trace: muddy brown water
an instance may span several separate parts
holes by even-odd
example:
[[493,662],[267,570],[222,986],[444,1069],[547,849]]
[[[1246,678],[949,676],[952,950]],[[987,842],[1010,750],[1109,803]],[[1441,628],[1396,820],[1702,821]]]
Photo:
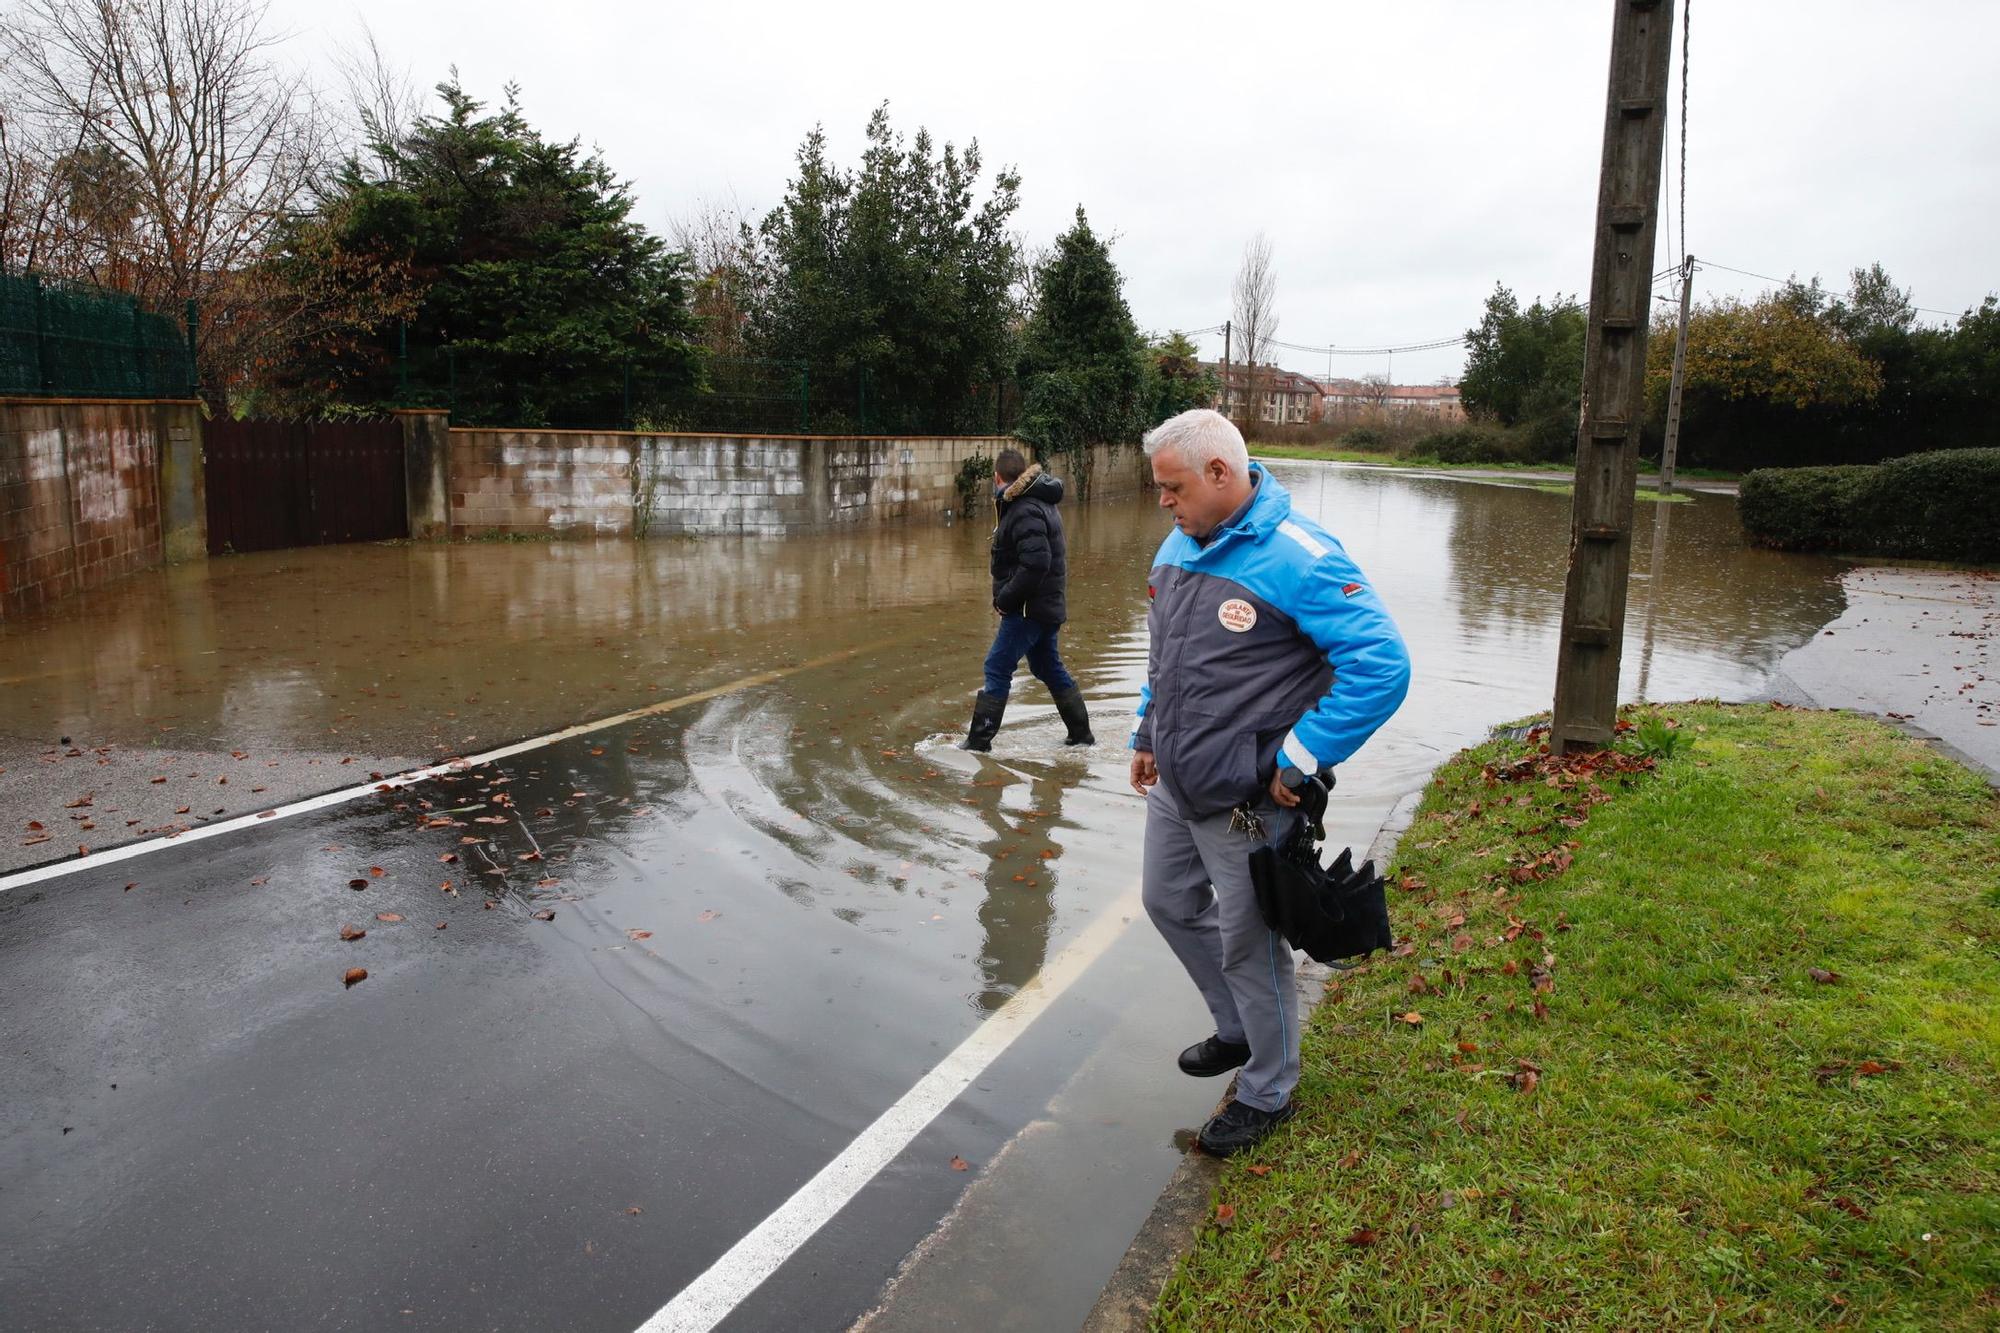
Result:
[[[617,1283],[587,1259],[548,1259],[535,1284],[550,1302],[592,1292],[603,1328],[652,1309],[896,1097],[1137,879],[1140,803],[1125,786],[1124,742],[1145,663],[1145,580],[1165,518],[1144,500],[1068,507],[1072,616],[1063,653],[1091,699],[1099,746],[1066,752],[1046,693],[1024,673],[991,758],[955,751],[989,636],[984,524],[924,525],[793,540],[356,546],[245,556],[136,577],[43,616],[0,625],[0,753],[33,783],[6,789],[11,836],[32,799],[59,812],[107,758],[313,754],[345,782],[337,757],[463,754],[663,699],[720,690],[676,710],[425,787],[421,798],[460,826],[422,829],[404,797],[279,823],[107,872],[141,891],[50,889],[0,923],[0,1036],[41,1053],[11,1101],[16,1129],[0,1148],[0,1184],[36,1227],[33,1256],[0,1273],[16,1296],[131,1243],[159,1249],[157,1281],[190,1280],[170,1234],[148,1224],[208,1192],[269,1208],[240,1162],[324,1115],[323,1140],[268,1187],[288,1196],[300,1170],[339,1195],[367,1123],[424,1121],[438,1067],[454,1069],[454,1096],[531,1086],[552,1109],[522,1121],[505,1196],[468,1200],[465,1180],[493,1180],[487,1145],[418,1135],[377,1173],[409,1191],[370,1205],[408,1230],[490,1208],[502,1233],[510,1199],[587,1192],[601,1173],[610,1216],[646,1191],[648,1212],[690,1225],[665,1269],[651,1250]],[[1548,704],[1570,502],[1529,488],[1320,465],[1276,464],[1296,503],[1343,540],[1404,628],[1416,668],[1409,704],[1344,770],[1330,829],[1337,842],[1364,844],[1391,803],[1452,751]],[[1836,563],[1745,549],[1726,496],[1640,509],[1624,675],[1627,695],[1667,699],[1754,694],[1780,658],[1842,609]],[[246,1324],[333,1310],[363,1327],[382,1313],[311,1248],[321,1236],[359,1267],[378,1262],[338,1209],[300,1201],[296,1291],[258,1306],[256,1274],[200,1258],[213,1309]],[[1023,1074],[969,1094],[947,1154],[995,1147],[1059,1087]],[[1189,1023],[1191,991],[1136,940],[1089,1002],[1103,1016],[1158,1003]],[[885,1215],[886,1258],[843,1265],[855,1314],[961,1183],[947,1172]],[[578,1132],[612,1107],[630,1125],[704,1123],[699,1155],[647,1150],[644,1182]],[[1111,1137],[1104,1194],[1155,1190],[1174,1153],[1165,1135]],[[1146,1032],[1097,1104],[1159,1097],[1172,1034]],[[1024,1044],[1027,1068],[1087,1065],[1090,1022],[1071,1018]],[[1079,1314],[1124,1240],[1101,1237],[1049,1285]],[[82,1139],[33,1137],[45,1118],[115,1139],[119,1175],[95,1177]],[[479,1290],[503,1316],[523,1296],[501,1236]],[[425,929],[375,927],[359,946],[332,939],[364,899]],[[175,1130],[189,1112],[215,1119],[219,1155],[211,1171]],[[366,951],[371,980],[352,994],[304,985]],[[136,1109],[151,1077],[167,1114],[93,1109],[113,1082]],[[439,1307],[408,1325],[450,1327],[477,1311]],[[279,1108],[230,1088],[293,1088]],[[194,958],[205,968],[199,989],[170,981]]]

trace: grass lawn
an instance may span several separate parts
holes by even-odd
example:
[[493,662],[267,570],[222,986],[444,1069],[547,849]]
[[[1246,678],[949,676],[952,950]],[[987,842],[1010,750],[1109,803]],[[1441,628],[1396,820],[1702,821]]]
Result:
[[1298,1117],[1257,1154],[1226,1165],[1212,1221],[1163,1293],[1155,1322],[1167,1329],[1828,1327],[1989,1330],[2000,1326],[2000,800],[1982,779],[1885,726],[1855,716],[1756,706],[1663,708],[1687,742],[1653,771],[1624,776],[1553,771],[1527,741],[1497,741],[1459,755],[1436,774],[1389,887],[1401,946],[1338,980],[1308,1023]]
[[1251,456],[1312,461],[1329,461],[1436,470],[1472,469],[1505,471],[1510,470],[1546,471],[1563,469],[1561,464],[1489,463],[1451,464],[1413,456],[1405,457],[1386,450],[1381,451],[1361,450],[1336,446],[1288,445],[1269,445],[1252,442],[1247,446]]
[[[1569,465],[1561,463],[1446,463],[1414,456],[1404,457],[1387,450],[1362,450],[1338,446],[1263,444],[1252,441],[1247,447],[1253,457],[1317,461],[1328,461],[1435,470],[1528,471],[1566,471]],[[1737,481],[1741,473],[1716,469],[1682,467],[1676,470],[1679,479]],[[1641,460],[1639,471],[1642,475],[1657,476],[1657,463]]]
[[[1635,492],[1635,500],[1644,503],[1691,503],[1693,497],[1685,492],[1677,491],[1671,494],[1664,494],[1656,490],[1640,487]],[[1570,483],[1550,483],[1533,483],[1526,488],[1546,493],[1568,496],[1574,495],[1574,485]]]

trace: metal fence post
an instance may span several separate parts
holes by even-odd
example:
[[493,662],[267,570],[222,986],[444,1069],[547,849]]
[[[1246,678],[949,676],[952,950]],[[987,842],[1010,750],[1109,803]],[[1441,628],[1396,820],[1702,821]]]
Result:
[[30,275],[30,281],[32,285],[37,372],[41,391],[48,394],[54,387],[44,305],[44,289],[39,276]]
[[146,393],[149,384],[148,361],[144,334],[143,313],[136,297],[132,303],[132,336],[131,357],[133,367],[132,390],[136,395]]
[[189,296],[185,303],[185,315],[188,385],[190,396],[199,397],[199,378],[197,348],[197,335],[199,315],[199,308],[195,298]]

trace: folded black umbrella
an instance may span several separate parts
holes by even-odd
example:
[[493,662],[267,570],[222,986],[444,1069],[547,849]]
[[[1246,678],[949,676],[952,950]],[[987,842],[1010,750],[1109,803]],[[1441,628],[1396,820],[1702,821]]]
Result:
[[1326,963],[1392,947],[1384,882],[1371,860],[1354,868],[1351,849],[1343,849],[1331,867],[1322,867],[1317,844],[1324,836],[1323,817],[1328,792],[1314,779],[1300,787],[1302,816],[1293,833],[1276,847],[1260,846],[1250,854],[1250,869],[1259,909],[1268,926],[1315,960]]

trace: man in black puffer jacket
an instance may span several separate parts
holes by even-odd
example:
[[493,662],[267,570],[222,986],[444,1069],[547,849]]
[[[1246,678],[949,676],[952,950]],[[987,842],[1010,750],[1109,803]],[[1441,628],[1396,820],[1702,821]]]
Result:
[[1056,509],[1064,493],[1061,481],[1013,450],[1004,450],[995,461],[997,523],[992,542],[991,567],[994,607],[1001,621],[984,666],[985,688],[977,696],[964,749],[986,752],[1000,727],[1015,670],[1024,655],[1034,676],[1048,686],[1067,729],[1066,745],[1095,744],[1082,694],[1060,660],[1056,641],[1066,617],[1066,549],[1062,519]]

